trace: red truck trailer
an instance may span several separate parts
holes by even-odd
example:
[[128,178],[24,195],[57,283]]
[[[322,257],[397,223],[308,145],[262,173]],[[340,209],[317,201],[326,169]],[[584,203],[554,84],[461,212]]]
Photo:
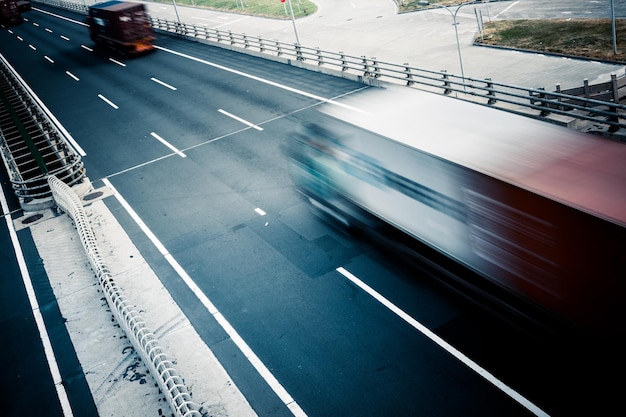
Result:
[[17,0],[0,0],[0,24],[7,26],[15,25],[22,22],[22,18],[19,10]]
[[21,12],[32,10],[31,1],[29,0],[18,0],[17,2],[18,8],[20,11]]
[[351,95],[325,104],[320,109],[327,117],[320,123],[306,125],[289,141],[293,176],[298,187],[321,213],[344,224],[370,229],[382,222],[435,249],[479,274],[488,282],[579,330],[604,336],[624,331],[626,291],[626,145],[476,104],[409,89],[396,91],[381,89]]
[[89,7],[87,20],[91,38],[97,45],[106,47],[123,55],[134,55],[155,49],[153,43],[155,37],[144,4],[113,0],[93,5]]

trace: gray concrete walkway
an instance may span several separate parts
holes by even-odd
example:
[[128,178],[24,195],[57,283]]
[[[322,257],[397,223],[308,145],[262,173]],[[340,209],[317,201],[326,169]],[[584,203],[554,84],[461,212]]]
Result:
[[[414,67],[432,70],[446,70],[450,73],[461,75],[462,63],[464,76],[479,79],[490,78],[497,82],[532,88],[542,87],[552,91],[558,83],[563,88],[581,86],[585,77],[592,83],[609,80],[612,73],[623,74],[626,68],[622,65],[475,46],[472,41],[478,32],[477,13],[484,21],[530,16],[535,17],[542,13],[550,17],[576,17],[577,13],[587,16],[589,12],[575,0],[532,0],[502,1],[462,7],[457,13],[459,43],[457,47],[452,12],[442,9],[398,14],[396,4],[391,0],[315,0],[319,10],[308,17],[296,20],[295,27],[291,19],[280,20],[180,6],[174,8],[172,4],[146,2],[151,16],[188,23],[290,43],[296,43],[296,32],[301,45],[356,56],[364,56],[396,64],[408,63]],[[625,0],[616,0],[620,6]],[[610,15],[607,7],[605,18]]]

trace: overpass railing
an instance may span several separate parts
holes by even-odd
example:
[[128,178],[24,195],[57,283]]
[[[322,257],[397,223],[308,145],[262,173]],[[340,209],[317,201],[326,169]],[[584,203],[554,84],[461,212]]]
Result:
[[183,379],[177,372],[168,356],[156,337],[150,330],[133,304],[126,299],[121,289],[117,284],[99,252],[94,235],[79,197],[70,187],[51,174],[48,178],[49,186],[52,192],[54,200],[59,208],[70,216],[74,222],[84,249],[89,259],[92,268],[95,273],[108,304],[117,321],[148,368],[176,417],[201,417],[202,415],[198,405],[193,401]]
[[81,182],[85,176],[84,166],[80,157],[68,143],[65,137],[50,116],[30,92],[18,75],[0,53],[0,152],[12,186],[23,210],[35,210],[51,205],[51,193],[46,179],[51,173],[70,185]]
[[[582,130],[587,126],[595,126],[597,130],[613,133],[626,127],[626,106],[614,101],[606,101],[576,96],[558,91],[547,91],[543,88],[535,89],[505,84],[489,79],[478,79],[451,74],[444,70],[436,71],[413,67],[407,64],[395,64],[361,56],[356,56],[246,35],[183,22],[151,17],[152,26],[157,31],[241,52],[255,55],[311,70],[348,78],[371,85],[379,85],[387,81],[446,95],[452,95],[456,98]],[[87,6],[67,0],[37,0],[35,1],[87,14]]]

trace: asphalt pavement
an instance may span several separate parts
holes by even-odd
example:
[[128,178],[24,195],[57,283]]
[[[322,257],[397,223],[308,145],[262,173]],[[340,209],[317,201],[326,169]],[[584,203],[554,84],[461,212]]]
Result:
[[[543,87],[550,91],[557,84],[567,88],[581,85],[585,77],[592,83],[609,79],[611,74],[624,74],[626,66],[622,65],[473,46],[472,42],[478,30],[477,16],[482,14],[483,20],[515,18],[541,9],[540,5],[557,3],[544,0],[526,0],[497,2],[477,6],[477,13],[471,5],[459,9],[457,13],[459,42],[457,46],[451,13],[445,10],[437,10],[398,14],[396,4],[390,0],[353,0],[349,1],[317,0],[318,13],[296,21],[263,18],[242,14],[219,12],[196,8],[177,6],[177,13],[172,5],[160,3],[149,3],[149,10],[152,16],[212,27],[223,30],[287,42],[295,42],[296,32],[302,45],[358,56],[375,57],[381,61],[400,64],[408,62],[411,66],[460,74],[460,63],[464,67],[465,76],[475,78],[491,78],[495,81],[532,88]],[[91,392],[100,411],[106,398],[118,404],[108,403],[109,407],[120,406],[124,404],[110,395],[108,391]],[[50,228],[43,222],[40,232],[51,241],[57,241],[61,226]],[[219,406],[227,409],[236,403],[226,398],[226,394],[235,389],[229,383],[226,383],[220,397],[224,402]],[[581,2],[576,0],[565,1],[560,0],[561,9],[550,8],[551,17],[568,12],[568,5]],[[105,237],[114,222],[106,220],[96,232]],[[200,386],[205,380],[198,378],[196,390],[198,400],[212,397],[201,392]],[[194,369],[184,369],[180,371],[191,381]],[[57,275],[61,277],[73,276],[74,270]],[[131,258],[136,262],[144,264],[138,254]],[[176,328],[188,329],[186,323],[180,324]],[[106,209],[99,216],[109,215]],[[98,375],[89,371],[92,379]],[[615,4],[622,4],[626,1],[617,0]],[[82,362],[83,369],[91,369]],[[114,244],[109,235],[107,242]],[[183,359],[184,354],[174,351]],[[92,365],[101,366],[101,361]]]
[[[581,86],[586,78],[591,84],[609,80],[611,74],[625,75],[626,66],[619,64],[478,46],[472,44],[479,31],[479,22],[485,23],[494,20],[532,18],[610,17],[609,2],[569,0],[533,0],[499,1],[482,4],[398,14],[396,3],[391,0],[354,0],[348,1],[316,0],[318,11],[307,17],[293,21],[286,16],[282,19],[265,18],[242,14],[217,11],[171,4],[146,2],[151,16],[181,22],[296,44],[296,38],[301,45],[354,56],[363,56],[394,64],[408,64],[414,67],[432,70],[445,70],[450,73],[478,79],[490,78],[496,82],[530,88],[543,88],[554,92],[558,83],[563,89]],[[626,0],[615,0],[615,10],[618,17],[626,12]],[[458,45],[453,23],[455,14],[458,25]],[[295,0],[292,7],[299,7]]]

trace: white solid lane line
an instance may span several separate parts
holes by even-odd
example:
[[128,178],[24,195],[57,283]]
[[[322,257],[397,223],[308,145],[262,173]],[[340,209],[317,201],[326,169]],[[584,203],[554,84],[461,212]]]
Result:
[[268,384],[276,394],[296,417],[307,417],[307,415],[285,389],[247,344],[238,333],[175,259],[141,219],[128,203],[118,192],[106,177],[101,181],[112,191],[114,196],[166,260],[209,312],[221,326],[244,355]]
[[101,94],[98,94],[98,97],[115,109],[116,109],[120,108],[111,101]]
[[85,22],[73,19],[60,15],[41,9],[34,7],[33,6],[33,10],[37,11],[37,12],[50,15],[63,20],[69,21],[69,22],[88,27],[89,25]]
[[261,131],[264,129],[259,126],[245,120],[221,109],[218,109],[218,113],[219,112],[244,124],[257,130]]
[[93,52],[93,49],[83,44],[81,44],[81,48],[82,48],[90,52]]
[[537,416],[548,417],[547,413],[508,386],[486,370],[477,364],[422,324],[413,318],[379,293],[348,271],[342,267],[336,269],[339,273],[359,287],[410,325],[423,334],[460,361],[514,400]]
[[[52,346],[46,326],[36,296],[34,288],[23,252],[12,220],[10,214],[5,214],[4,216],[14,250],[25,288],[43,346],[44,352],[57,394],[65,417],[72,417],[73,413],[65,387]],[[10,213],[7,201],[3,190],[0,190],[0,206],[3,213]]]
[[180,156],[184,158],[187,156],[181,151],[172,145],[167,141],[154,132],[149,133],[156,139],[162,143],[173,151]]
[[[282,84],[257,76],[253,75],[218,64],[170,49],[155,45],[156,49],[191,60],[238,75],[278,88],[322,102],[354,110],[354,111],[363,112],[362,110],[345,104],[340,102],[310,93]],[[363,90],[369,87],[362,87]]]
[[151,80],[157,83],[174,91],[178,90],[177,89],[177,88],[158,79],[154,77],[151,77]]

